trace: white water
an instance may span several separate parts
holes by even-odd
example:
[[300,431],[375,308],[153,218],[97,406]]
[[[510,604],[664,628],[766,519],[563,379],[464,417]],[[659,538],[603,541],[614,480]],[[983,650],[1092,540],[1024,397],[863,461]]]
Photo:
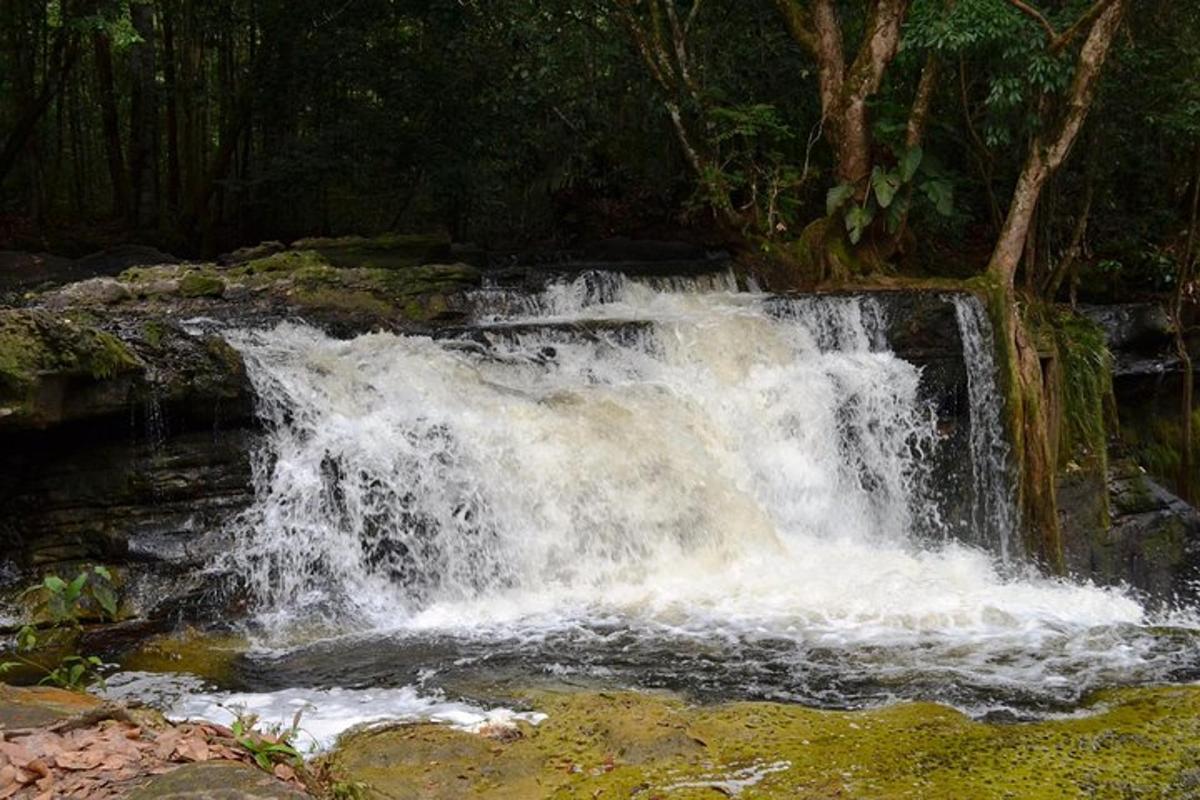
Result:
[[[942,524],[923,469],[938,440],[934,415],[918,398],[919,370],[886,351],[880,306],[865,298],[808,298],[785,302],[727,291],[665,291],[609,276],[591,276],[519,303],[518,313],[467,342],[378,334],[340,342],[299,324],[230,335],[246,359],[269,431],[256,479],[257,502],[238,532],[227,565],[244,578],[272,630],[319,620],[336,628],[535,642],[563,635],[585,650],[596,626],[615,626],[649,640],[735,643],[761,640],[852,653],[885,681],[917,673],[993,688],[1079,687],[1133,674],[1155,658],[1153,639],[1125,636],[1146,622],[1142,606],[1120,591],[1001,574],[988,552],[957,544],[930,546]],[[1009,535],[1002,450],[988,409],[974,408],[971,456],[978,495],[975,525]],[[973,363],[972,405],[985,402],[985,337],[978,315],[960,303],[959,318]],[[494,290],[483,305],[487,315],[513,312],[515,297]]]
[[200,681],[187,675],[164,673],[126,672],[113,677],[102,690],[103,696],[116,700],[135,699],[160,706],[168,718],[175,721],[204,720],[229,725],[240,717],[255,716],[260,730],[286,730],[299,723],[295,746],[305,754],[329,750],[340,735],[353,728],[398,722],[430,722],[446,724],[470,732],[515,726],[519,721],[537,725],[546,718],[544,714],[499,708],[487,710],[470,704],[448,701],[437,694],[420,693],[416,687],[369,689],[290,689],[272,692],[213,692]]
[[982,305],[976,298],[957,296],[953,299],[968,372],[968,391],[970,407],[970,464],[973,481],[971,523],[980,543],[996,542],[1002,560],[1006,562],[1020,553],[1020,537],[1016,536],[1017,516],[1010,472],[1009,447],[1004,433],[1000,395],[997,389],[998,372],[995,360],[992,328]]

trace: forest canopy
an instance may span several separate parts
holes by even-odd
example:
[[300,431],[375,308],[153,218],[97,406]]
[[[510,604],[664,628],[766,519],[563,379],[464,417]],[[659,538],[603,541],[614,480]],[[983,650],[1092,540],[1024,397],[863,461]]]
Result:
[[[1026,227],[1014,233],[1028,284],[1046,292],[1169,291],[1177,281],[1200,157],[1200,7],[1166,0],[876,0],[852,3],[829,0],[261,0],[6,0],[0,14],[0,240],[16,249],[84,250],[115,241],[142,241],[182,254],[206,254],[260,240],[396,230],[447,230],[456,240],[506,246],[614,235],[688,232],[782,248],[823,217],[872,262],[905,262],[926,270],[968,274],[985,268],[1030,177],[1039,179]],[[1031,171],[1031,157],[1057,154],[1061,161]],[[1089,53],[1101,56],[1089,79]]]

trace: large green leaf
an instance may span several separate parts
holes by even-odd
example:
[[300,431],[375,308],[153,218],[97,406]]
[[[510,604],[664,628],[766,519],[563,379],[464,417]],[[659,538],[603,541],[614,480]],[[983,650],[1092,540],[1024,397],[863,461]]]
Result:
[[901,185],[900,176],[895,172],[888,170],[884,170],[877,166],[871,173],[871,185],[879,206],[886,209],[892,202]]
[[904,219],[909,207],[909,199],[907,195],[900,195],[891,205],[886,211],[885,218],[888,232],[894,234],[898,231]]
[[938,213],[944,216],[949,216],[953,214],[953,185],[946,179],[935,179],[924,182],[920,187],[922,191],[935,207]]
[[96,601],[110,618],[115,616],[117,612],[118,604],[116,595],[112,587],[104,583],[98,583],[92,586],[92,595]]
[[828,191],[826,200],[827,202],[827,216],[831,216],[853,195],[854,187],[849,184],[843,183],[835,186]]
[[871,223],[874,217],[874,210],[868,206],[854,204],[847,212],[845,216],[846,229],[852,244],[858,244],[867,228]]
[[923,149],[919,146],[915,146],[908,149],[901,158],[898,166],[900,179],[904,183],[909,183],[913,178],[923,159]]

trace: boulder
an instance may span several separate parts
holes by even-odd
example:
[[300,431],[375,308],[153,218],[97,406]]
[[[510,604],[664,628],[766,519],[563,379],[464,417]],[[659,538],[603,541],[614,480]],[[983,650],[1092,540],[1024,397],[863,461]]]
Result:
[[[1060,480],[1059,502],[1067,569],[1077,576],[1105,584],[1125,583],[1157,602],[1195,601],[1200,575],[1200,511],[1155,482],[1141,467],[1128,458],[1114,458],[1109,467],[1106,483],[1084,469],[1067,474]],[[1108,516],[1106,520],[1103,491],[1108,490]]]
[[277,779],[269,773],[243,763],[232,761],[208,761],[186,765],[161,775],[155,776],[128,795],[128,800],[292,800],[311,796]]
[[133,295],[127,286],[114,278],[106,277],[98,277],[70,284],[58,291],[47,296],[43,301],[46,306],[52,308],[63,308],[75,305],[80,306],[112,305],[132,299]]
[[451,255],[450,238],[444,235],[400,234],[391,234],[375,237],[306,238],[293,242],[290,249],[314,251],[335,267],[393,269],[398,269],[447,260]]

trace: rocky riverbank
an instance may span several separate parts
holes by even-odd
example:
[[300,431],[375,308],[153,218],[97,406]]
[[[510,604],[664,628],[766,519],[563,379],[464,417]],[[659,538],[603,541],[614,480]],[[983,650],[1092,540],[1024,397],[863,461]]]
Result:
[[935,704],[907,704],[856,712],[817,711],[787,704],[759,703],[695,706],[664,694],[541,692],[529,695],[526,701],[549,716],[538,725],[494,726],[470,733],[439,724],[396,724],[348,733],[332,752],[309,760],[306,767],[259,769],[228,727],[202,723],[172,725],[150,711],[108,706],[50,690],[0,690],[0,797],[130,797],[144,800],[219,796],[231,800],[303,797],[457,800],[464,797],[562,798],[867,798],[976,799],[1005,798],[1192,797],[1200,784],[1196,766],[1200,736],[1200,690],[1196,686],[1108,691],[1071,717],[1034,723],[978,722]]

